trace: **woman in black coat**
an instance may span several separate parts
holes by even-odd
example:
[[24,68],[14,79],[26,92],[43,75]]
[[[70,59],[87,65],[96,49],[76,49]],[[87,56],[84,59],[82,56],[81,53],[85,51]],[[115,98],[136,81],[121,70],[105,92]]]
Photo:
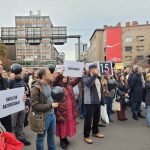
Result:
[[117,98],[120,102],[121,110],[119,111],[117,111],[117,119],[121,121],[123,121],[127,120],[127,118],[125,114],[126,107],[125,104],[125,98],[129,97],[128,92],[129,88],[124,76],[124,74],[120,74],[122,75],[119,75],[117,89]]

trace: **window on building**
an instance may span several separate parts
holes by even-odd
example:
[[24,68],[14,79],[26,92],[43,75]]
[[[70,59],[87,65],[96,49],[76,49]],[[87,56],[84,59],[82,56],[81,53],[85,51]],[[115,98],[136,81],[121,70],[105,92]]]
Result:
[[126,46],[125,49],[125,51],[132,51],[132,46]]
[[144,51],[144,46],[142,45],[140,46],[136,46],[136,50],[139,51]]
[[140,60],[144,60],[144,56],[143,55],[139,55],[138,57],[137,55],[137,60],[140,61]]
[[132,56],[125,56],[125,61],[132,61]]
[[129,36],[125,38],[125,42],[127,43],[131,43],[132,42],[132,38],[133,37]]
[[136,36],[136,40],[139,41],[144,41],[144,36]]

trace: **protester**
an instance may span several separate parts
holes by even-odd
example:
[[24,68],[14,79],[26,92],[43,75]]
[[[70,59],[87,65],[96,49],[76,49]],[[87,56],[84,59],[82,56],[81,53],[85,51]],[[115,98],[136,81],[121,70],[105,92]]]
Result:
[[121,74],[119,77],[117,88],[117,100],[119,100],[121,109],[119,110],[121,111],[117,111],[117,119],[121,121],[123,121],[127,120],[127,118],[125,114],[126,106],[126,98],[129,98],[128,92],[129,88],[126,80],[124,76],[124,74]]
[[147,127],[150,127],[150,74],[149,72],[146,76],[146,80],[147,79],[145,84],[146,94],[145,99],[147,107]]
[[30,88],[31,90],[31,88],[38,79],[38,70],[33,70],[32,74],[29,78],[29,80],[28,84]]
[[[21,142],[25,144],[23,145],[28,145],[32,144],[27,140],[26,141],[25,134],[23,132],[24,127],[24,123],[25,119],[26,110],[21,110],[23,111],[17,112],[11,115],[12,123],[12,132],[15,134],[19,141],[21,141]],[[13,64],[11,67],[11,73],[12,71],[15,75],[15,79],[10,81],[9,84],[9,88],[12,89],[21,87],[25,87],[25,84],[23,80],[21,75],[22,69],[21,65],[17,64]]]
[[[94,64],[93,64],[89,66],[89,74],[87,74],[83,80],[84,86],[84,98],[85,96],[84,102],[86,111],[84,121],[84,141],[89,144],[92,144],[93,142],[91,138],[90,137],[91,128],[92,130],[93,137],[94,136],[98,138],[104,138],[104,135],[100,133],[98,127],[100,116],[100,106],[103,102],[103,91],[99,75],[99,72],[96,65]],[[92,122],[93,119],[93,124]]]
[[[40,68],[38,72],[38,75],[39,79],[33,86],[31,90],[32,111],[32,113],[33,113],[40,117],[41,117],[41,114],[45,119],[42,120],[43,122],[39,118],[39,121],[36,125],[35,123],[31,121],[32,130],[34,128],[38,129],[37,130],[36,146],[36,150],[44,150],[44,139],[47,132],[47,139],[48,149],[51,149],[56,150],[55,139],[56,121],[55,113],[54,112],[54,108],[58,107],[58,103],[54,103],[52,98],[51,95],[51,88],[49,84],[49,82],[53,81],[53,76],[48,69],[49,68]],[[41,123],[45,125],[40,126]],[[37,125],[38,124],[39,124],[38,128]]]
[[132,75],[132,76],[129,83],[130,83],[130,89],[131,99],[132,107],[131,105],[132,109],[133,117],[134,120],[138,120],[138,116],[140,118],[144,118],[144,117],[141,113],[141,104],[143,97],[143,85],[141,75],[142,71],[141,73],[141,68],[138,66],[136,66],[134,71],[135,71]]
[[[0,91],[5,90],[9,89],[8,88],[8,85],[7,80],[6,80],[2,77],[3,65],[1,59],[0,62]],[[11,132],[12,130],[11,119],[11,115],[8,115],[8,116],[1,118],[0,119],[1,122],[4,127],[5,127],[6,131]]]
[[8,74],[4,69],[2,72],[2,76],[4,79],[8,80]]
[[113,98],[115,97],[116,89],[116,83],[115,79],[111,76],[105,76],[102,81],[103,81],[103,85],[104,91],[103,89],[104,93],[104,103],[105,103],[107,108],[107,112],[109,119],[110,122],[114,122],[113,121],[110,116],[112,111],[112,106]]
[[68,137],[73,137],[76,133],[76,117],[78,116],[78,112],[76,102],[75,95],[73,90],[73,86],[74,87],[80,82],[81,78],[68,79],[70,77],[62,76],[62,81],[60,82],[60,86],[63,87],[64,91],[64,95],[65,95],[62,101],[60,102],[59,103],[58,108],[56,110],[56,117],[57,121],[56,134],[60,139],[60,146],[64,149],[68,148],[67,147],[70,143],[67,138]]

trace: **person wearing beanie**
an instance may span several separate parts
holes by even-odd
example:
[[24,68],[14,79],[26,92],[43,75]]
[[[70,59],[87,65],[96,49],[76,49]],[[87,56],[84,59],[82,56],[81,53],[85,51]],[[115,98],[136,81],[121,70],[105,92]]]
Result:
[[[100,105],[104,105],[103,98],[103,90],[101,82],[101,78],[99,76],[99,72],[96,65],[94,64],[93,64],[89,66],[89,73],[85,76],[83,80],[84,88],[84,101],[86,113],[85,112],[84,125],[84,141],[89,144],[92,144],[93,142],[91,138],[90,139],[90,134],[91,130],[94,137],[100,138],[104,138],[104,135],[99,132],[98,126],[100,118]],[[93,119],[93,124],[92,122]]]

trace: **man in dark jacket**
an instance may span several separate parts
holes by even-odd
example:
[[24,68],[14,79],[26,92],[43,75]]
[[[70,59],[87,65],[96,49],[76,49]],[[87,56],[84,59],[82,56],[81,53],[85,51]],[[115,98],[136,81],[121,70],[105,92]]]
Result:
[[[103,95],[102,86],[100,80],[100,79],[98,76],[99,72],[96,65],[94,64],[93,64],[89,66],[89,74],[83,79],[84,87],[84,101],[86,113],[85,112],[84,127],[84,139],[88,144],[92,144],[93,142],[91,138],[88,136],[90,136],[91,128],[91,124],[92,126],[92,132],[93,136],[97,137],[98,138],[104,138],[104,135],[99,133],[98,126],[99,121],[100,117],[100,106],[102,102],[103,104]],[[93,124],[92,122],[93,119]]]
[[[5,128],[7,132],[11,132],[12,131],[11,120],[11,115],[9,115],[3,118],[0,118],[0,121]],[[8,86],[7,81],[4,79],[3,78],[1,75],[3,68],[2,62],[0,59],[0,91],[5,90],[7,90]]]
[[138,65],[135,69],[135,73],[132,76],[130,84],[130,93],[132,106],[131,107],[133,115],[133,119],[136,120],[138,120],[138,117],[143,118],[144,118],[141,113],[141,108],[140,110],[142,100],[143,98],[143,85],[141,75],[141,69]]

